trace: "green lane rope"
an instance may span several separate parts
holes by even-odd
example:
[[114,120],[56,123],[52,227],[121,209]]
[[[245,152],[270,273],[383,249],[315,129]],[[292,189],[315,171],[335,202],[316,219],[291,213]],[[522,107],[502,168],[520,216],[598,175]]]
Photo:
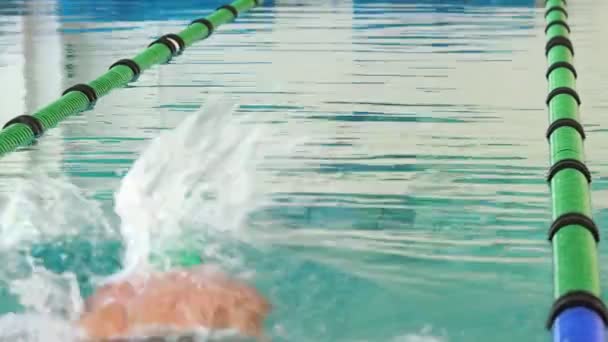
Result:
[[573,305],[574,300],[577,306],[598,308],[600,316],[605,317],[605,308],[600,299],[600,288],[597,245],[599,241],[598,229],[592,219],[590,188],[591,176],[584,162],[584,151],[583,142],[585,136],[579,117],[580,99],[575,89],[577,74],[573,66],[574,48],[569,38],[570,28],[567,23],[568,14],[563,0],[547,0],[546,5],[546,54],[548,63],[547,78],[549,91],[547,102],[550,124],[546,134],[550,145],[550,158],[551,168],[548,175],[552,198],[553,223],[549,232],[549,238],[553,246],[554,282],[554,292],[555,300],[548,324],[549,329],[560,312]]
[[178,55],[187,47],[197,41],[205,39],[212,34],[213,30],[223,24],[232,21],[241,13],[261,4],[262,0],[236,0],[230,4],[221,6],[207,17],[194,20],[188,27],[177,34],[168,34],[155,41],[145,50],[132,59],[124,59],[114,63],[106,73],[87,84],[79,84],[66,90],[62,97],[31,115],[20,115],[9,121],[0,132],[0,157],[15,150],[19,147],[29,145],[45,131],[55,126],[67,117],[90,108],[97,99],[108,94],[114,89],[124,86],[137,78],[141,72],[157,64],[165,63],[173,57]]

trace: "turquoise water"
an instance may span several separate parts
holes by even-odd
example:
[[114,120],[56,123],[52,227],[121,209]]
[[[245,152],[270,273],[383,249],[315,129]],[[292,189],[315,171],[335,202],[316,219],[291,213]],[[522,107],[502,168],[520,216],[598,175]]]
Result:
[[[218,240],[223,251],[217,262],[256,273],[253,280],[276,306],[267,328],[275,341],[545,341],[550,337],[543,328],[552,295],[551,249],[545,238],[550,219],[550,195],[543,179],[548,162],[548,147],[543,135],[548,122],[544,103],[546,92],[542,9],[530,1],[276,1],[224,26],[207,41],[196,44],[170,63],[145,72],[137,82],[100,100],[94,109],[66,120],[34,146],[3,158],[0,173],[2,252],[3,311],[40,312],[63,305],[45,298],[31,305],[13,289],[15,279],[32,279],[43,270],[74,273],[82,295],[88,295],[98,278],[119,270],[123,262],[124,240],[119,231],[120,220],[113,208],[120,181],[152,138],[172,128],[218,93],[235,99],[238,113],[265,127],[266,162],[256,170],[254,184],[263,201],[256,205],[245,225],[253,240],[222,238],[223,231],[206,231],[191,239],[201,244]],[[0,6],[0,64],[1,88],[0,114],[4,122],[20,112],[30,113],[53,100],[69,85],[94,79],[117,59],[134,56],[156,36],[180,30],[192,19],[205,15],[223,2],[187,1],[45,1],[11,2]],[[604,152],[608,145],[604,96],[606,69],[601,62],[608,53],[601,41],[608,28],[602,20],[606,4],[585,0],[570,5],[583,118],[588,134],[586,145],[588,164],[594,174],[593,191],[594,216],[601,227],[608,222]],[[34,283],[43,288],[58,282],[47,275]],[[601,247],[603,280],[607,280],[605,247]],[[277,147],[291,144],[299,146],[287,151]],[[225,192],[239,192],[239,187],[226,186]]]

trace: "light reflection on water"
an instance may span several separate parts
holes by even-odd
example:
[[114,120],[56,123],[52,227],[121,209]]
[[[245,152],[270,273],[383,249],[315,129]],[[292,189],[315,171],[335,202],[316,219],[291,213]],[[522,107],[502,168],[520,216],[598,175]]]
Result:
[[[16,177],[34,177],[35,172],[61,174],[103,209],[109,222],[117,221],[112,209],[114,191],[149,139],[179,122],[206,102],[210,93],[225,93],[238,99],[238,113],[251,115],[266,127],[265,145],[302,142],[295,151],[270,156],[258,173],[257,184],[269,202],[253,214],[250,223],[267,249],[258,250],[236,244],[232,252],[246,256],[258,274],[260,286],[281,304],[271,323],[276,338],[291,341],[411,341],[423,331],[432,330],[424,340],[475,341],[546,340],[543,324],[552,297],[550,247],[544,238],[550,217],[548,188],[542,179],[547,166],[544,45],[542,12],[533,1],[341,1],[325,2],[274,1],[221,28],[208,41],[197,43],[168,64],[146,71],[137,82],[100,100],[95,109],[68,119],[33,147],[3,158],[1,193],[11,197]],[[122,1],[39,1],[5,2],[0,7],[0,74],[5,81],[0,84],[0,117],[3,121],[52,101],[66,86],[95,79],[115,60],[136,55],[156,36],[181,30],[191,19],[202,16],[224,2],[194,1]],[[600,18],[602,4],[582,1],[570,5],[584,124],[588,127],[587,154],[594,177],[594,206],[599,224],[606,221],[605,183],[604,138],[603,58],[607,50],[598,42],[608,28]],[[51,270],[75,269],[84,292],[90,291],[89,275],[103,275],[118,267],[119,242],[100,239],[87,244],[83,235],[74,242],[39,247],[34,252]],[[52,255],[68,251],[70,261],[53,260]]]

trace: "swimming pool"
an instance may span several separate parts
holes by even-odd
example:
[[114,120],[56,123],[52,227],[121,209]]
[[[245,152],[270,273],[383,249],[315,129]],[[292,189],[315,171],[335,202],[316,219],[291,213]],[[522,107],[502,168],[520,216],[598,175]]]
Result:
[[[159,231],[177,240],[187,232],[195,246],[235,270],[255,272],[254,280],[277,306],[268,328],[277,341],[544,341],[550,337],[542,327],[552,300],[551,251],[545,235],[550,220],[549,193],[543,177],[547,167],[545,66],[542,10],[531,1],[315,1],[273,1],[227,25],[168,64],[150,69],[129,87],[112,92],[92,110],[68,119],[33,147],[3,158],[0,211],[4,262],[2,280],[31,311],[60,317],[74,292],[71,277],[44,272],[69,270],[85,295],[97,277],[119,269],[123,247],[113,200],[123,177],[152,138],[176,125],[215,95],[231,96],[239,106],[237,112],[265,128],[257,152],[266,157],[261,165],[242,163],[243,154],[229,154],[228,162],[200,164],[206,173],[217,175],[228,169],[242,182],[210,177],[210,184],[227,197],[209,197],[200,208],[186,200],[174,209],[180,214],[151,220],[164,226]],[[97,77],[115,60],[136,54],[155,37],[181,29],[191,19],[205,15],[224,2],[198,1],[46,1],[5,2],[0,29],[0,74],[4,80],[0,105],[4,121],[53,101],[67,86]],[[606,5],[585,0],[570,4],[571,24],[577,49],[578,88],[583,100],[583,121],[587,129],[586,156],[594,174],[593,193],[594,215],[600,227],[606,222],[604,139],[603,58],[606,52],[599,39],[607,28],[599,15]],[[129,184],[152,184],[151,195],[170,197],[172,182],[134,177]],[[16,298],[3,292],[3,312],[16,310]],[[252,215],[243,227],[231,221],[234,212]],[[131,215],[154,213],[149,207],[125,206]],[[178,155],[187,145],[166,145],[163,153]],[[198,143],[222,140],[208,129]],[[240,206],[231,206],[237,194],[250,194]],[[148,162],[161,165],[164,155],[151,153]],[[176,177],[181,165],[173,164],[165,179]],[[26,255],[42,265],[31,271]],[[230,232],[245,239],[223,238]]]

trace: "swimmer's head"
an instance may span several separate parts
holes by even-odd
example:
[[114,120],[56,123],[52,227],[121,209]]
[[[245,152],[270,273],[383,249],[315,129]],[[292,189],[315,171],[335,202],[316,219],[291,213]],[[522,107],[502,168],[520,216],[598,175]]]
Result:
[[200,265],[193,267],[177,269],[166,272],[156,272],[146,275],[133,275],[121,281],[102,286],[88,299],[79,321],[79,326],[87,332],[89,338],[106,341],[127,336],[132,340],[141,336],[165,336],[188,333],[202,329],[213,332],[214,337],[219,332],[231,331],[240,336],[260,340],[264,338],[263,327],[264,321],[272,309],[271,305],[264,296],[251,286],[222,272],[218,267],[211,265]]

